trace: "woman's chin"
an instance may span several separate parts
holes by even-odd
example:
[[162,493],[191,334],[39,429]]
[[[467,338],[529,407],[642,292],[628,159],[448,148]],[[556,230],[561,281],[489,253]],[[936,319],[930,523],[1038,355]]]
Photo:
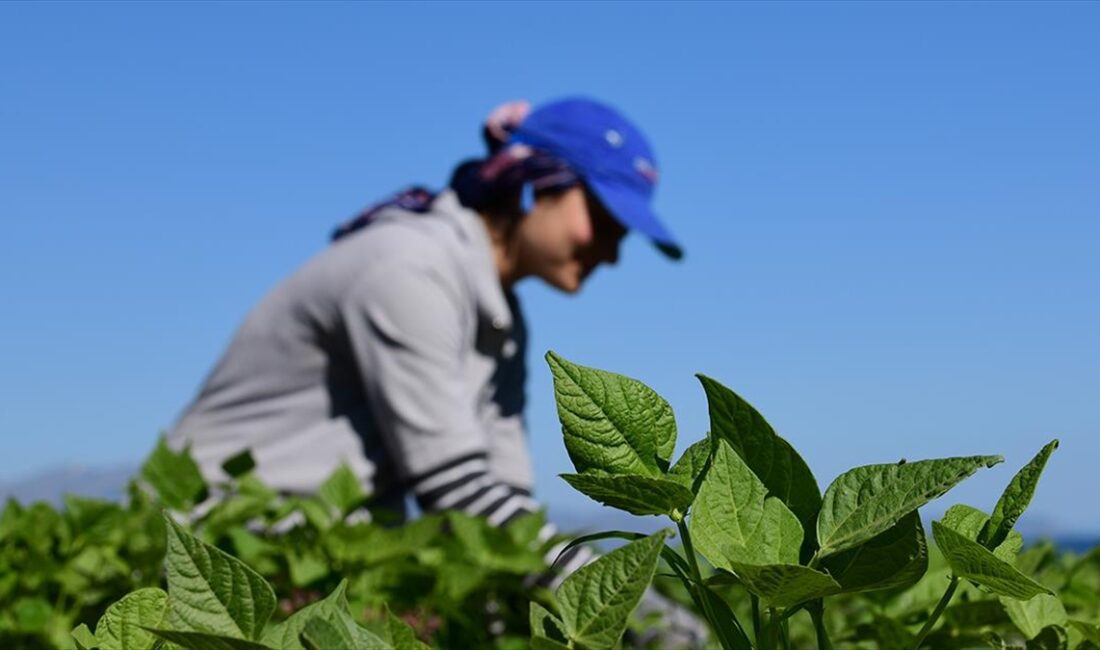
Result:
[[550,284],[562,292],[570,294],[575,294],[579,292],[584,282],[584,277],[579,274],[565,274],[555,278]]

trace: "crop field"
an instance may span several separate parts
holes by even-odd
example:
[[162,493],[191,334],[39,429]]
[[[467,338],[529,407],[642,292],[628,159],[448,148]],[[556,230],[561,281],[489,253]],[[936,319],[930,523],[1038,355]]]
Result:
[[579,365],[548,352],[564,442],[576,471],[561,476],[570,486],[608,507],[665,520],[667,527],[652,534],[608,530],[570,541],[570,545],[613,539],[625,542],[569,576],[554,591],[529,578],[551,572],[543,556],[567,537],[538,540],[545,521],[539,513],[519,518],[502,529],[457,512],[431,514],[403,524],[369,512],[369,500],[348,468],[337,469],[315,497],[280,496],[257,479],[247,451],[225,463],[230,482],[207,486],[190,456],[159,443],[135,477],[122,504],[68,495],[62,508],[9,501],[0,517],[0,648],[168,649],[453,648],[612,650],[639,646],[660,620],[632,616],[647,589],[657,589],[692,610],[711,630],[708,649],[883,648],[1100,649],[1100,548],[1081,553],[1061,552],[1049,541],[1027,545],[1013,526],[1027,507],[1059,441],[1037,441],[1033,459],[1011,459],[1020,467],[995,504],[953,504],[938,521],[923,522],[919,508],[1004,459],[995,455],[932,459],[854,467],[821,490],[808,464],[753,407],[713,378],[699,376],[709,404],[711,432],[673,460],[677,431],[670,404],[638,380]]

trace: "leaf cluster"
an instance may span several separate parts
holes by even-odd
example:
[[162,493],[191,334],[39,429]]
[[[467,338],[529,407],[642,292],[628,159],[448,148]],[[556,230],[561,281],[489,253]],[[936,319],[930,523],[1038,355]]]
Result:
[[[572,486],[600,503],[635,514],[666,516],[678,527],[683,554],[666,545],[661,554],[682,589],[680,593],[708,620],[717,643],[724,648],[787,648],[800,637],[795,615],[805,611],[812,645],[827,648],[837,639],[870,647],[946,647],[945,638],[979,639],[983,647],[1001,647],[1018,641],[1050,647],[1089,647],[1096,629],[1095,598],[1072,619],[1053,588],[1017,562],[1023,539],[1012,528],[1029,503],[1057,441],[1050,442],[1012,480],[990,515],[958,504],[932,525],[937,565],[930,571],[931,554],[919,509],[980,470],[1002,463],[1000,455],[967,456],[860,466],[844,472],[821,492],[809,466],[748,402],[713,378],[698,376],[708,400],[711,430],[675,463],[670,462],[677,434],[672,409],[656,392],[635,379],[575,364],[552,352],[548,354],[565,444],[578,473],[562,476]],[[949,607],[959,589],[974,618],[967,619],[961,606]],[[843,620],[828,616],[827,602],[845,614]]]

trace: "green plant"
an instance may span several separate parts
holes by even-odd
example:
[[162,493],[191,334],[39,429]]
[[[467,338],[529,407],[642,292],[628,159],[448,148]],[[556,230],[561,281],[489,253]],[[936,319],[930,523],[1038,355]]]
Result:
[[[708,400],[712,428],[706,439],[691,445],[677,462],[671,462],[677,434],[672,410],[666,401],[643,383],[620,375],[575,364],[550,351],[548,355],[565,443],[577,473],[561,475],[571,486],[599,502],[635,514],[667,517],[678,529],[683,554],[661,541],[659,553],[712,628],[716,641],[725,649],[791,647],[790,619],[798,612],[808,613],[817,648],[833,648],[825,607],[838,598],[868,592],[903,593],[928,573],[929,553],[918,509],[982,468],[1003,462],[1001,456],[971,456],[864,466],[842,473],[822,494],[809,468],[799,454],[741,397],[711,378],[699,375]],[[1013,479],[990,516],[965,506],[953,506],[932,530],[950,568],[948,587],[918,629],[873,613],[880,627],[891,627],[893,647],[920,647],[948,606],[962,578],[1001,598],[1010,616],[1030,637],[1065,635],[1066,618],[1051,590],[1013,567],[1023,539],[1011,528],[1029,503],[1044,465],[1057,444],[1054,440]],[[566,646],[596,650],[615,647],[618,639],[585,639],[562,627]],[[721,585],[737,585],[751,602],[747,616],[719,592]],[[1088,640],[1097,630],[1091,622],[1075,621],[1072,627]],[[638,534],[612,532],[584,537],[576,543],[607,537],[638,539]],[[589,596],[598,602],[602,597],[594,587]],[[698,555],[710,565],[705,573]],[[881,644],[887,635],[872,635]]]
[[[225,463],[231,479],[220,485],[207,485],[187,451],[172,451],[160,441],[130,486],[125,504],[68,496],[59,510],[43,502],[26,506],[10,500],[0,515],[0,648],[75,648],[69,631],[80,623],[91,627],[125,596],[128,608],[152,598],[146,590],[169,586],[163,569],[170,535],[161,511],[168,510],[176,521],[187,521],[190,534],[246,563],[279,593],[272,618],[283,619],[346,583],[344,593],[357,622],[379,619],[387,608],[414,627],[418,635],[443,648],[483,647],[510,650],[526,646],[528,599],[549,597],[541,590],[524,589],[523,577],[548,570],[543,556],[559,539],[540,541],[537,535],[546,522],[540,513],[518,518],[505,528],[494,528],[483,520],[454,512],[426,516],[399,526],[370,510],[371,502],[347,467],[337,469],[314,497],[282,497],[256,478],[247,452]],[[215,490],[221,496],[212,507],[202,501]]]
[[616,647],[625,630],[642,639],[653,620],[627,622],[647,587],[654,585],[711,622],[713,648],[974,649],[1100,650],[1100,547],[1077,555],[1044,541],[1027,547],[1012,527],[1029,502],[1057,442],[1047,445],[1010,482],[990,515],[958,504],[932,525],[935,544],[928,545],[918,507],[999,457],[973,457],[870,466],[846,471],[822,493],[805,462],[743,399],[709,378],[700,377],[709,402],[711,432],[672,463],[677,431],[670,406],[635,380],[575,365],[549,354],[566,444],[577,470],[565,480],[599,501],[635,514],[667,518],[674,527],[649,535],[612,530],[579,537],[572,545],[619,537],[630,542],[567,577],[556,593],[524,587],[524,578],[547,570],[542,556],[561,539],[538,541],[542,515],[523,516],[502,529],[461,513],[432,514],[401,525],[384,519],[347,468],[336,470],[314,497],[282,497],[259,481],[247,452],[225,463],[230,481],[208,486],[188,453],[158,443],[121,503],[67,496],[61,506],[8,502],[0,516],[0,647],[21,649],[90,647],[131,649],[300,647],[418,647],[413,640],[441,648],[592,650]]
[[276,605],[276,597],[270,585],[255,571],[236,558],[192,536],[181,526],[166,516],[167,548],[165,563],[168,592],[153,587],[136,590],[111,606],[99,620],[94,632],[83,623],[72,632],[79,650],[155,650],[173,645],[196,650],[315,650],[334,648],[358,648],[384,650],[417,650],[428,647],[417,639],[413,630],[386,609],[384,622],[374,631],[357,624],[350,612],[346,595],[347,581],[343,581],[326,597],[300,610],[281,623],[269,624]]

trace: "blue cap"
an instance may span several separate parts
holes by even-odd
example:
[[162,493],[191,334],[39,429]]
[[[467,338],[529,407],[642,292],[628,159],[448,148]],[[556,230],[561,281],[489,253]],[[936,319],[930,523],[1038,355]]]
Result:
[[522,143],[555,156],[569,164],[613,216],[626,228],[639,231],[650,238],[664,254],[674,259],[682,258],[682,249],[667,229],[659,220],[650,205],[657,180],[656,162],[652,150],[642,133],[626,118],[609,106],[585,98],[570,98],[542,105],[534,109],[513,132],[509,143]]

